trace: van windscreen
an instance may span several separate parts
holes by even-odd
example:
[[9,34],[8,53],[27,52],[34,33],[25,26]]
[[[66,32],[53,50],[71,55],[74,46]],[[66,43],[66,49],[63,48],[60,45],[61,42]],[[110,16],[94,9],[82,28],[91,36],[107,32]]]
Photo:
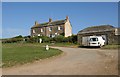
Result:
[[90,38],[90,41],[98,41],[98,38]]

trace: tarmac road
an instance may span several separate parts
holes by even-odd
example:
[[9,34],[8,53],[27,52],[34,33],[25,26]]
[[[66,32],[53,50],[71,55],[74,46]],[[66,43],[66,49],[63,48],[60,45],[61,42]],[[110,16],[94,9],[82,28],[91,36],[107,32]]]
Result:
[[65,52],[60,56],[49,59],[44,60],[40,61],[37,61],[33,63],[23,64],[25,65],[18,66],[7,68],[2,69],[3,75],[117,75],[118,73],[118,51],[116,50],[107,50],[97,49],[81,48],[74,48],[58,47],[52,47],[55,48],[59,49]]

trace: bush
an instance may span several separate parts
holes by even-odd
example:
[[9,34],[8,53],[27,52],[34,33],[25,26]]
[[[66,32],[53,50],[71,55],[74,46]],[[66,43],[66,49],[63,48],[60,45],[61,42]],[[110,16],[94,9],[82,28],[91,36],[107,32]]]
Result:
[[63,42],[64,38],[64,36],[60,35],[57,36],[53,38],[52,37],[52,41],[59,42],[57,43]]
[[2,39],[2,43],[14,43],[18,42],[23,41],[23,38],[11,38],[9,39]]
[[41,38],[43,43],[44,42],[50,42],[51,39],[49,37],[45,36],[36,36],[34,37],[29,37],[31,38],[27,39],[27,42],[32,43],[37,43],[35,42],[39,43],[39,39]]
[[2,43],[14,43],[18,42],[23,41],[23,37],[20,35],[18,36],[17,36],[10,38],[6,39],[2,39]]
[[64,42],[65,43],[77,43],[77,35],[73,35],[68,37],[64,37],[63,35],[57,35],[59,36],[54,36],[56,37],[52,38],[45,36],[38,36],[27,38],[27,42],[33,43],[37,42],[38,44],[39,42],[40,37],[42,40],[42,42],[47,43],[52,43],[50,42],[54,43],[52,42],[60,43]]
[[77,35],[73,35],[71,36],[72,38],[72,43],[78,44],[77,43]]
[[51,40],[52,39],[46,36],[42,36],[38,38],[42,38],[42,41],[45,42],[50,42]]

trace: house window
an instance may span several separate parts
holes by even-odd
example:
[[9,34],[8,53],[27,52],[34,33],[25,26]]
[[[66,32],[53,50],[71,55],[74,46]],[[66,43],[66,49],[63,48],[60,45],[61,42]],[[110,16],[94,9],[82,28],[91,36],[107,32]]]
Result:
[[54,34],[57,35],[57,33]]
[[56,36],[54,34],[50,34],[50,35],[48,36],[52,38]]
[[38,36],[41,36],[39,33]]
[[43,29],[41,27],[41,32],[43,32]]
[[49,31],[52,31],[52,27],[51,28],[50,26]]
[[52,34],[50,34],[49,37],[52,37]]
[[60,26],[58,26],[58,30],[60,30]]
[[58,26],[58,30],[62,30],[62,27],[60,26]]
[[117,30],[119,29],[115,29],[115,35],[120,35],[119,31]]
[[52,35],[52,37],[55,37],[55,35]]
[[33,28],[33,33],[35,33],[35,30]]

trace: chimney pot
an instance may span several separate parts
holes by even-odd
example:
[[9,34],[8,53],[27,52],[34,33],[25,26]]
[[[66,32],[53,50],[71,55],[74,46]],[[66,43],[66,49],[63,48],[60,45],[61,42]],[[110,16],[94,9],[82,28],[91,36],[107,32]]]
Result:
[[52,20],[53,19],[49,18],[49,22],[52,22]]
[[39,22],[35,21],[35,25],[39,24],[37,23]]
[[69,18],[70,17],[66,16],[66,20],[69,20]]

